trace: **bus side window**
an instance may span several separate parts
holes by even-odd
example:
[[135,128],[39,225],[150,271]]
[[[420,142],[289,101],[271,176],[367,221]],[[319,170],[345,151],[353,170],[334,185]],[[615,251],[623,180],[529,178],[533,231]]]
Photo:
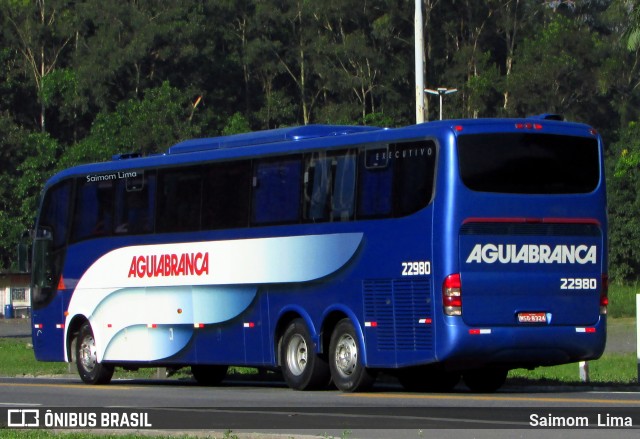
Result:
[[114,191],[115,187],[114,180],[99,181],[93,181],[81,182],[78,186],[75,203],[75,210],[72,240],[75,241],[97,237],[108,236],[112,234],[114,222]]
[[416,142],[395,145],[396,153],[394,193],[394,212],[397,217],[412,214],[427,206],[432,199],[435,164],[436,149],[434,141]]
[[134,178],[119,179],[116,192],[116,211],[115,234],[139,234],[150,233],[153,231],[154,217],[155,189],[156,179],[153,172],[140,173]]
[[304,178],[305,192],[305,210],[304,219],[308,221],[317,222],[323,222],[328,220],[329,216],[329,207],[331,186],[332,160],[326,156],[326,153],[321,152],[314,153],[308,158],[306,166]]
[[394,164],[395,160],[393,157],[392,151],[386,150],[386,166],[375,167],[367,165],[369,155],[365,149],[361,154],[361,165],[359,171],[359,188],[358,209],[357,213],[359,218],[371,218],[388,217],[392,215],[392,188]]
[[328,155],[323,152],[314,153],[308,158],[305,174],[305,212],[304,219],[313,222],[340,221],[348,221],[353,219],[355,199],[356,155],[350,151],[345,151]]
[[297,156],[293,156],[274,160],[264,160],[256,162],[253,181],[252,223],[256,225],[294,223],[298,221],[300,216],[300,205],[302,182],[302,158]]
[[203,208],[203,216],[202,223],[204,229],[215,229],[247,227],[249,218],[249,211],[251,188],[251,164],[249,160],[217,164],[212,164],[207,166],[204,173]]
[[332,196],[332,220],[337,221],[348,221],[353,219],[355,206],[355,191],[356,173],[357,157],[354,152],[349,152],[335,158],[336,162],[335,173],[334,188]]
[[170,171],[159,172],[158,179],[158,200],[156,232],[160,233],[183,232],[200,230],[202,195],[202,180],[201,167],[195,166],[193,167],[185,167]]

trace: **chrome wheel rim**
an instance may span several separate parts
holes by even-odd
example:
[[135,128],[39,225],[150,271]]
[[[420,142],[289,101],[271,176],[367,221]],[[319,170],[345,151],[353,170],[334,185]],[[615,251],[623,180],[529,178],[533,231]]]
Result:
[[338,371],[344,376],[351,376],[354,372],[357,366],[358,358],[358,351],[356,342],[352,336],[345,334],[341,336],[336,345],[335,356],[335,364]]
[[79,350],[80,360],[83,367],[87,372],[92,372],[96,366],[97,362],[97,355],[95,341],[93,336],[89,335],[84,337]]
[[302,336],[296,333],[291,339],[288,345],[286,355],[286,360],[288,368],[294,375],[298,376],[303,373],[308,363],[308,348],[306,342]]

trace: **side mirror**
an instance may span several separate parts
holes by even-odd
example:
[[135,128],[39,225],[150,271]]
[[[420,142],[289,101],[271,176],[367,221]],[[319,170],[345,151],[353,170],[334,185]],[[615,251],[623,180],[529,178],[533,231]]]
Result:
[[54,282],[54,272],[52,248],[53,248],[53,241],[50,234],[46,236],[36,238],[33,244],[33,265],[32,282],[34,287],[46,289],[55,287]]

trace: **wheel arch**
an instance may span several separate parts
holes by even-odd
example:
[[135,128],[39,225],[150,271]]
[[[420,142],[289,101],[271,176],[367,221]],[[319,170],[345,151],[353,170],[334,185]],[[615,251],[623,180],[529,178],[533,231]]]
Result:
[[367,366],[367,353],[363,330],[359,320],[353,311],[347,308],[338,306],[327,309],[322,319],[321,338],[322,352],[328,353],[332,333],[339,322],[344,319],[349,319],[354,328],[358,339],[364,366]]
[[290,307],[282,310],[278,317],[276,325],[274,329],[273,346],[275,362],[277,366],[282,366],[282,360],[280,357],[280,347],[282,340],[282,338],[288,326],[296,319],[303,319],[314,342],[314,350],[318,352],[319,341],[318,343],[319,336],[313,323],[308,313],[304,309],[297,307]]
[[75,346],[80,329],[83,324],[88,321],[87,317],[83,315],[75,315],[70,321],[67,326],[67,329],[65,343],[65,354],[67,362],[75,362]]

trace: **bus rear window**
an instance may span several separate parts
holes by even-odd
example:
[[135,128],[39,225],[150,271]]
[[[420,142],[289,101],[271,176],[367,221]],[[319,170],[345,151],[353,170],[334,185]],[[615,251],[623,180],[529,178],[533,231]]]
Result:
[[594,191],[598,185],[600,175],[598,146],[596,138],[592,138],[532,133],[503,133],[497,134],[463,135],[458,138],[458,152],[460,175],[465,185],[472,190],[486,192],[528,194],[554,194],[587,193]]

